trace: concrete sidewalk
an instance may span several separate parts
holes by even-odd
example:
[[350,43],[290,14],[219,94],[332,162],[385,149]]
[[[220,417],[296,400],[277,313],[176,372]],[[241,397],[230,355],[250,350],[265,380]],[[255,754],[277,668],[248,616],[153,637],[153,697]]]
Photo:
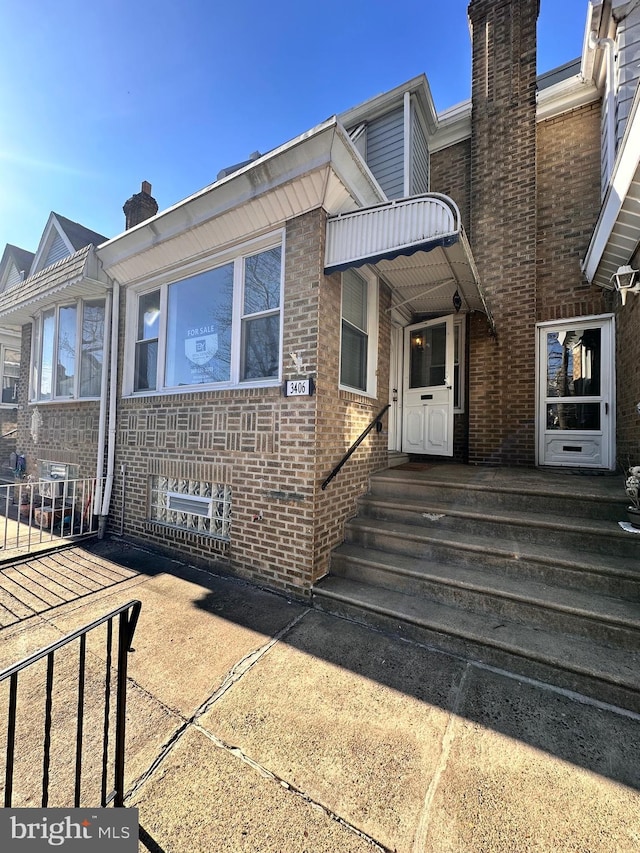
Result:
[[0,631],[1,668],[131,599],[143,601],[130,664],[127,770],[128,805],[140,809],[141,851],[176,853],[228,851],[235,853],[342,853],[380,849],[405,853],[566,851],[623,853],[640,849],[640,717],[379,633],[348,621],[334,618],[241,582],[222,578],[116,541],[107,541],[57,554],[48,571],[65,561],[93,563],[120,580],[56,606],[33,611]]

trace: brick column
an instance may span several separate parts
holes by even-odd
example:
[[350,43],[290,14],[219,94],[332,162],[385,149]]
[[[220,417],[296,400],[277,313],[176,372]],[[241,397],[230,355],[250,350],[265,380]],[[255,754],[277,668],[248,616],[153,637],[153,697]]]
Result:
[[472,30],[471,241],[480,276],[496,321],[497,339],[488,335],[484,319],[475,316],[471,323],[469,381],[470,461],[530,465],[535,461],[535,323],[536,289],[536,27],[540,0],[472,0],[468,9]]

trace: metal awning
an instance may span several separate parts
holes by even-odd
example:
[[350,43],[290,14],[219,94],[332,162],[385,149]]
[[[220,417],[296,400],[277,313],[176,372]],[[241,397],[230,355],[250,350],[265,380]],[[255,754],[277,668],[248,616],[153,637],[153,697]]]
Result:
[[30,322],[36,313],[63,302],[81,298],[96,298],[102,296],[111,289],[111,283],[99,267],[94,248],[90,243],[73,254],[36,273],[0,295],[0,324],[6,326],[21,326]]
[[393,307],[405,305],[415,314],[450,313],[455,309],[453,299],[456,291],[462,300],[461,311],[483,311],[493,328],[493,319],[481,289],[477,269],[461,222],[458,208],[450,198],[439,194],[427,194],[381,204],[328,218],[325,263],[325,274],[366,265],[374,265],[393,291]]

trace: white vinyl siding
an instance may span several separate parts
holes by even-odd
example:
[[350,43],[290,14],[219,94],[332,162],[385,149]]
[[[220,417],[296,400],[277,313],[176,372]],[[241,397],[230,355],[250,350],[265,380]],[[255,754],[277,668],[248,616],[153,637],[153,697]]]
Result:
[[370,122],[367,128],[366,156],[368,165],[379,184],[389,199],[401,198],[404,194],[404,108],[401,107],[385,115]]
[[47,252],[44,262],[38,268],[43,269],[64,258],[71,254],[61,235],[57,233]]
[[5,288],[7,290],[16,285],[20,283],[24,279],[21,273],[13,263],[7,277]]
[[617,50],[618,54],[617,65],[617,112],[616,117],[617,123],[616,134],[617,144],[621,140],[625,130],[627,121],[640,76],[640,6],[635,6],[619,24],[617,35]]

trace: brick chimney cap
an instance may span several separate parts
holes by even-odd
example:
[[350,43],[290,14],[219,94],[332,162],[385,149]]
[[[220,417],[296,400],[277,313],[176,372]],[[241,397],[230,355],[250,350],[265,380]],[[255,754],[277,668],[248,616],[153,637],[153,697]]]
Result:
[[148,194],[146,195],[151,195],[152,190],[152,186],[148,181],[144,180],[141,185],[141,192]]

